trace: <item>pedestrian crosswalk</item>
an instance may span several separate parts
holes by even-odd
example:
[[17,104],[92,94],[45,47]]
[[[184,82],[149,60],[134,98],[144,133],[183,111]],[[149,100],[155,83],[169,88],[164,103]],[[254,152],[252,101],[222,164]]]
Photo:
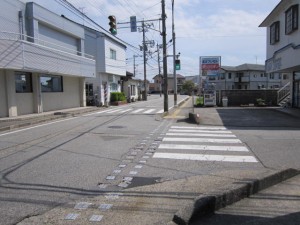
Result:
[[156,114],[163,113],[164,110],[163,109],[151,108],[141,108],[137,109],[133,108],[120,108],[116,109],[111,109],[99,112],[99,113],[106,114],[120,114],[124,113],[133,114]]
[[195,127],[189,126],[171,126],[166,133],[153,156],[153,159],[163,159],[184,160],[205,161],[228,162],[258,163],[258,161],[251,153],[245,144],[240,140],[229,130],[221,126],[199,126]]

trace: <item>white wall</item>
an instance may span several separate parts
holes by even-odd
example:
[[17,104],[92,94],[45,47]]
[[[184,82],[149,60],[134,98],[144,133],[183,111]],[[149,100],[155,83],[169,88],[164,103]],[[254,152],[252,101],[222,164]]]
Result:
[[80,107],[80,89],[79,91],[80,83],[80,78],[70,77],[63,76],[63,92],[54,92],[50,93],[46,92],[42,92],[43,110],[44,112],[49,111],[76,107]]
[[[119,45],[114,41],[109,38],[106,38],[105,41],[105,71],[102,72],[104,72],[112,74],[114,74],[122,76],[126,76],[126,56],[124,47],[123,47],[120,45]],[[116,51],[116,60],[112,59],[110,59],[110,49],[112,49]]]
[[3,70],[0,70],[0,107],[1,105],[0,110],[0,117],[7,117],[8,115],[7,103],[6,94],[6,89],[5,84],[6,84],[4,72]]
[[16,93],[17,111],[18,115],[22,115],[34,113],[33,98],[33,93]]
[[[292,70],[285,70],[295,66],[299,66],[300,49],[293,49],[291,46],[287,47],[289,44],[296,46],[300,45],[300,30],[299,24],[297,30],[290,34],[285,35],[285,11],[291,6],[295,4],[300,4],[300,0],[291,0],[289,1],[283,1],[278,9],[277,8],[278,12],[274,12],[269,19],[270,22],[267,26],[267,61],[266,66],[267,72],[270,72],[279,70],[283,70],[288,72],[292,72]],[[280,20],[280,41],[272,45],[270,43],[270,27],[272,23]],[[280,53],[274,55],[274,53],[280,49]],[[298,25],[300,19],[300,13],[298,18]],[[288,48],[283,49],[284,47]]]

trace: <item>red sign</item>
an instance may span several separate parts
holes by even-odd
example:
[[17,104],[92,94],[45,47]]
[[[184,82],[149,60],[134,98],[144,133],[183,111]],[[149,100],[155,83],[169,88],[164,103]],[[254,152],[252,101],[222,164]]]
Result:
[[219,64],[202,64],[202,70],[219,70],[220,68]]

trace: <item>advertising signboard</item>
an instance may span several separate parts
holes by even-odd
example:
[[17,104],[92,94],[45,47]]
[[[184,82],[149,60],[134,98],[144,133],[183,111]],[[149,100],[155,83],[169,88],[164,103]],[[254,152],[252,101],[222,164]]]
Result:
[[209,75],[217,75],[219,70],[221,66],[221,56],[201,56],[200,59],[200,69],[202,73],[202,76]]

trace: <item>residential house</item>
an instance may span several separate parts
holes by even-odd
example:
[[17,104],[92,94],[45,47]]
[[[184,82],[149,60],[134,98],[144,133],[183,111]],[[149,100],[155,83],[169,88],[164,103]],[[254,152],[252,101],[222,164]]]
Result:
[[139,79],[134,77],[133,74],[134,73],[127,72],[126,74],[126,78],[124,79],[123,77],[123,88],[122,93],[123,91],[126,97],[129,102],[140,100],[142,100],[142,88],[144,84],[144,80]]
[[[157,76],[153,77],[154,83],[154,92],[157,93],[163,92],[163,80],[164,80],[162,75],[155,75]],[[174,93],[174,75],[172,74],[167,74],[168,82],[168,93]],[[180,91],[182,88],[182,84],[184,83],[185,79],[185,77],[179,74],[176,74],[177,82],[177,92],[180,93]]]
[[265,66],[257,64],[243,64],[235,67],[233,66],[222,66],[218,74],[212,76],[208,76],[207,82],[210,84],[214,84],[216,90],[232,90],[236,89],[243,90],[249,90],[270,89],[278,89],[283,86],[288,82],[288,76],[284,75],[283,77],[281,73],[277,73],[267,74],[265,71]]
[[291,104],[293,107],[300,108],[300,43],[299,10],[300,0],[281,0],[279,3],[265,19],[260,25],[260,27],[267,27],[267,47],[266,73],[279,73],[290,74],[289,82],[278,94],[284,93],[282,98],[288,97],[291,92]]
[[121,92],[122,86],[122,78],[126,77],[126,46],[124,42],[105,31],[100,29],[99,31],[86,27],[84,27],[85,33],[85,48],[86,52],[94,57],[96,61],[96,78],[87,78],[86,81],[87,95],[91,97],[94,100],[92,102],[97,105],[105,105],[109,104],[110,100],[110,92]]
[[85,106],[85,77],[96,77],[96,62],[93,56],[86,54],[84,41],[86,37],[84,28],[67,20],[32,2],[24,3],[17,0],[1,1],[0,15],[1,13],[0,31],[0,117],[11,117],[33,113],[37,113],[75,107]]

